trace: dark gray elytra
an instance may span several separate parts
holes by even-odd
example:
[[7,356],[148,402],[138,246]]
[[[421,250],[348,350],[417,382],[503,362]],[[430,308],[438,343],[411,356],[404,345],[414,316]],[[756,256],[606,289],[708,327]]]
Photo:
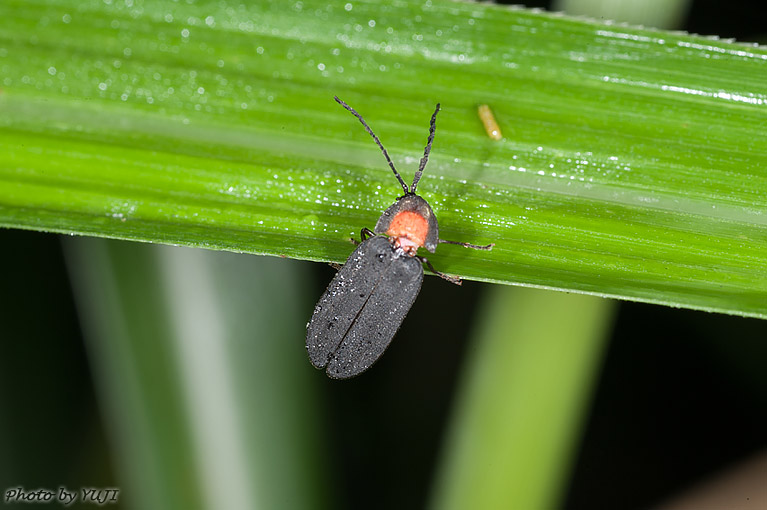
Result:
[[317,304],[307,331],[306,346],[312,364],[318,368],[325,368],[329,377],[339,379],[352,377],[368,369],[385,351],[419,293],[423,278],[422,264],[418,259],[399,253],[393,249],[388,238],[384,236],[375,236],[362,241],[336,275]]

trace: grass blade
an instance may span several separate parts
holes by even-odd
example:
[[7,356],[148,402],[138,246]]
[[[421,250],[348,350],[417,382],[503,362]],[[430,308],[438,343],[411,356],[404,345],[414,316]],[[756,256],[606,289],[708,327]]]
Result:
[[301,273],[294,265],[273,259],[90,239],[66,239],[67,257],[103,412],[107,420],[124,499],[135,508],[274,508],[283,505],[293,508],[323,508],[330,476],[321,469],[321,425],[316,393],[309,381],[315,370],[307,363],[302,337],[305,314]]
[[[358,123],[331,100],[335,93],[358,109],[385,143],[399,169],[415,168],[426,138],[429,114],[437,101],[443,104],[431,160],[419,188],[438,214],[444,238],[496,244],[494,251],[482,254],[445,246],[431,260],[439,269],[475,279],[559,289],[757,317],[767,317],[766,145],[767,51],[763,48],[677,33],[638,29],[490,5],[443,1],[398,3],[384,8],[377,2],[330,4],[317,1],[231,6],[217,2],[140,4],[44,0],[3,2],[0,11],[0,226],[165,243],[338,262],[349,254],[348,238],[370,225],[399,191],[378,150]],[[475,113],[478,103],[490,104],[506,138],[498,143],[487,138]]]
[[561,499],[581,422],[601,357],[603,343],[608,334],[615,302],[586,296],[577,296],[536,290],[498,287],[488,298],[489,307],[484,308],[475,340],[477,348],[468,364],[445,446],[446,453],[435,486],[431,508],[438,509],[485,508],[557,508]]

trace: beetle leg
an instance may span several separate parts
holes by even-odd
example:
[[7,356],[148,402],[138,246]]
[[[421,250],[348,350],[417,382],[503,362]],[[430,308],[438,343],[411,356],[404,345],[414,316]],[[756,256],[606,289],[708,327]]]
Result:
[[350,238],[351,242],[356,245],[358,246],[361,242],[366,240],[371,237],[375,236],[375,233],[373,231],[366,227],[366,228],[361,229],[360,235],[361,239],[361,241],[357,241],[356,239],[352,238]]
[[458,245],[468,248],[476,249],[481,250],[492,250],[496,243],[490,243],[492,244],[482,246],[480,245],[475,245],[468,243],[452,241],[442,239],[438,239],[439,243],[451,244]]
[[429,269],[435,274],[440,277],[450,282],[460,286],[462,284],[462,280],[458,277],[452,277],[441,272],[436,270],[428,260],[426,257],[420,256],[416,256],[417,259],[426,264]]

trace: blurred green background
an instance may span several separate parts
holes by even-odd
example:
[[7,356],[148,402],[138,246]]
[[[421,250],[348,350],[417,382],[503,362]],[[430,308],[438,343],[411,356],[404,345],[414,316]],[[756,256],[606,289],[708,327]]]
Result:
[[[427,276],[421,294],[388,352],[373,369],[352,381],[331,381],[310,366],[303,348],[304,325],[334,270],[324,265],[293,260],[7,230],[0,231],[2,274],[0,404],[0,489],[119,487],[120,502],[109,508],[645,508],[767,448],[767,374],[767,326],[763,321],[544,291],[465,282],[460,288]],[[760,39],[764,19],[746,4],[693,1],[671,7],[663,17],[626,19],[745,40]]]

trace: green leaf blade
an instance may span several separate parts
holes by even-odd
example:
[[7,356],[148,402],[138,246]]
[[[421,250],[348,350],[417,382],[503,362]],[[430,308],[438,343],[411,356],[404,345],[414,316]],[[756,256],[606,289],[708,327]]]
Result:
[[[767,172],[767,110],[767,52],[764,48],[675,33],[598,23],[498,6],[448,2],[381,4],[362,2],[335,5],[313,2],[233,7],[219,2],[136,4],[62,1],[4,3],[0,40],[0,226],[341,262],[352,251],[348,238],[371,225],[400,192],[381,155],[357,121],[331,100],[337,94],[360,111],[382,140],[407,181],[421,156],[433,104],[442,102],[433,153],[419,190],[436,211],[444,239],[497,244],[493,252],[475,252],[444,245],[430,260],[440,270],[473,279],[557,289],[767,318]],[[479,103],[490,104],[505,136],[499,143],[487,138],[475,110]]]

